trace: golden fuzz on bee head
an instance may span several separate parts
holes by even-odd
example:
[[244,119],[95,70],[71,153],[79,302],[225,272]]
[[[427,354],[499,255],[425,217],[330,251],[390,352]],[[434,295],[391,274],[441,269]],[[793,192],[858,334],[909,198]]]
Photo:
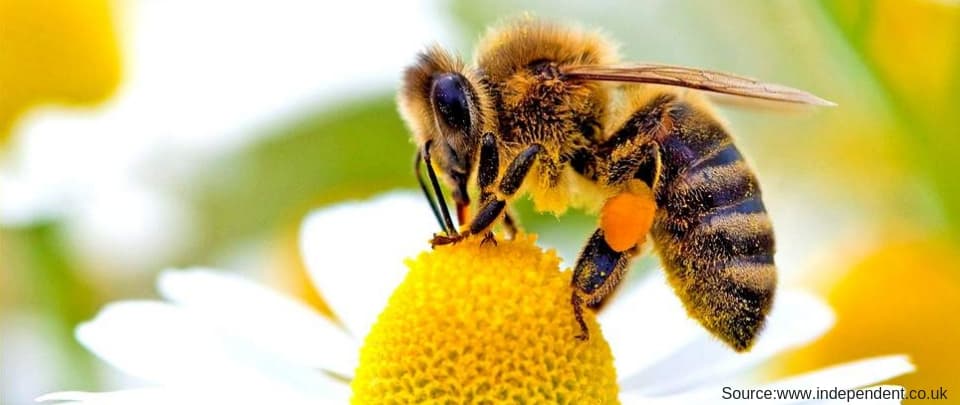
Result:
[[418,55],[416,62],[407,68],[404,73],[402,85],[397,98],[400,113],[412,133],[417,144],[422,145],[427,141],[437,138],[440,134],[436,124],[435,113],[430,103],[430,94],[435,77],[442,73],[456,73],[465,78],[475,98],[471,106],[476,109],[474,113],[479,120],[484,131],[489,131],[495,123],[496,115],[493,111],[493,104],[477,73],[466,66],[460,57],[451,54],[438,46],[434,45],[426,49]]
[[464,70],[464,64],[461,59],[449,54],[438,46],[431,46],[417,56],[417,61],[405,70],[402,85],[397,98],[399,110],[418,144],[422,146],[426,141],[437,138],[437,131],[433,109],[430,104],[430,93],[434,75],[440,72],[459,72]]
[[618,61],[617,49],[613,42],[598,32],[585,30],[543,21],[530,16],[524,16],[509,20],[488,30],[477,46],[476,61],[478,66],[484,67],[486,75],[494,82],[500,82],[513,73],[539,60],[548,60],[563,64],[612,64]]

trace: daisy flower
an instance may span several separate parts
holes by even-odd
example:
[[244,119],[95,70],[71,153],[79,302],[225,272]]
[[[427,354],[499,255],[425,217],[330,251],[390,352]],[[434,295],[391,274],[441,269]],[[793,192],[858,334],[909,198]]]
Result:
[[660,273],[627,288],[597,317],[585,314],[592,333],[586,343],[574,338],[578,331],[569,301],[569,271],[559,271],[559,256],[536,246],[534,236],[522,235],[493,247],[469,241],[428,251],[425,239],[435,230],[432,216],[419,196],[397,191],[363,203],[348,203],[316,211],[306,219],[301,232],[301,248],[312,278],[337,317],[329,319],[302,303],[235,275],[206,269],[172,270],[161,274],[157,288],[166,301],[128,301],[111,304],[75,332],[80,342],[108,363],[146,382],[149,386],[112,392],[59,392],[41,396],[40,401],[90,404],[329,403],[640,403],[677,404],[722,402],[723,388],[862,388],[913,370],[905,356],[874,357],[772,382],[760,380],[756,369],[774,355],[812,341],[832,327],[832,311],[817,298],[798,291],[781,290],[765,330],[750,353],[737,354],[712,337],[690,319]]

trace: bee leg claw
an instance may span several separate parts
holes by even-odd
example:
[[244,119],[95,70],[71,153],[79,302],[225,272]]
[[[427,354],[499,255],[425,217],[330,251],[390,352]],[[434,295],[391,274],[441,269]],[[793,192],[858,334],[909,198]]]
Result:
[[487,232],[484,236],[480,244],[482,246],[486,245],[487,243],[491,243],[493,246],[497,246],[498,244],[493,233],[494,232]]

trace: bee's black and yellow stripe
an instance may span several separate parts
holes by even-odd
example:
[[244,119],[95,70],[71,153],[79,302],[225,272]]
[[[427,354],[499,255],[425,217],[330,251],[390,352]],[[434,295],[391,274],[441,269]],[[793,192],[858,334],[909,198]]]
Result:
[[[673,286],[690,314],[716,335],[739,351],[748,348],[761,328],[772,303],[776,281],[774,233],[763,202],[757,178],[747,165],[731,137],[709,112],[693,106],[675,94],[662,94],[643,105],[610,137],[605,146],[609,151],[624,145],[654,142],[658,145],[661,164],[654,192],[658,208],[651,231],[651,237]],[[611,287],[606,275],[618,275],[622,259],[631,252],[607,252],[603,239],[594,237],[587,245],[573,282],[585,293],[601,300]],[[634,178],[642,179],[646,174],[638,172]]]
[[772,302],[776,281],[776,272],[774,260],[775,244],[771,222],[764,206],[757,178],[747,165],[729,134],[708,112],[696,109],[674,96],[663,96],[655,99],[646,114],[638,117],[635,125],[649,125],[652,119],[673,124],[658,131],[642,128],[653,134],[660,147],[662,169],[655,194],[658,208],[651,235],[671,282],[691,315],[738,350],[747,349],[762,326]]

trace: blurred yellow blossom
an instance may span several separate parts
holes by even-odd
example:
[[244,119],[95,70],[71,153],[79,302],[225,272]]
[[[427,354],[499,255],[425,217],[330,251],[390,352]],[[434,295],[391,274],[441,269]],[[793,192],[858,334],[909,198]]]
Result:
[[868,55],[875,63],[875,67],[898,95],[907,97],[909,102],[916,104],[952,100],[954,90],[945,84],[955,79],[960,68],[960,7],[942,2],[885,0],[874,2],[873,20],[867,31],[864,46]]
[[18,116],[33,106],[45,103],[84,104],[97,103],[109,97],[119,84],[121,76],[121,60],[115,23],[113,2],[109,0],[63,0],[45,1],[23,0],[2,0],[0,4],[0,95],[0,143],[8,137]]
[[918,240],[911,242],[893,243],[876,250],[854,265],[837,281],[824,288],[837,316],[836,326],[814,344],[787,357],[785,364],[785,374],[818,368],[832,363],[866,356],[902,352],[908,354],[918,366],[918,372],[895,378],[892,383],[915,389],[929,389],[943,386],[952,392],[960,386],[950,386],[960,380],[960,352],[954,348],[960,340],[960,274],[960,255],[954,245],[944,240]]

